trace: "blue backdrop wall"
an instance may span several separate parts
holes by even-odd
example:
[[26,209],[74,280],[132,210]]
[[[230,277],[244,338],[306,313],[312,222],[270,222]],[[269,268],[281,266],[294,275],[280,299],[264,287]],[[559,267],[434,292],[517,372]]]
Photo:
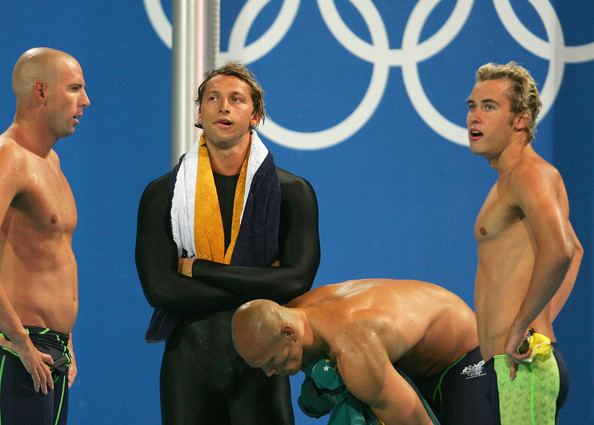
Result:
[[[592,250],[594,206],[593,145],[594,109],[594,4],[588,0],[510,2],[353,0],[349,2],[317,1],[251,1],[221,0],[221,59],[241,59],[254,70],[267,92],[269,119],[260,132],[281,166],[307,178],[315,188],[319,199],[322,261],[315,285],[362,277],[417,278],[436,282],[461,295],[471,306],[476,255],[472,231],[475,216],[496,174],[482,158],[474,157],[465,146],[465,100],[472,88],[475,69],[484,62],[516,60],[530,69],[541,87],[544,109],[535,143],[537,151],[558,167],[565,179],[571,202],[573,224],[587,252],[575,290],[556,325],[571,374],[570,397],[561,416],[562,425],[593,423],[593,330]],[[56,146],[76,197],[80,219],[74,242],[80,269],[80,314],[73,334],[80,374],[71,394],[71,424],[159,424],[158,376],[163,345],[147,345],[142,339],[151,311],[142,293],[133,262],[137,203],[146,184],[169,169],[171,122],[171,0],[54,2],[29,0],[3,3],[0,26],[0,127],[9,126],[15,108],[10,83],[12,65],[25,49],[42,45],[67,50],[82,62],[92,103],[74,135]],[[325,423],[297,414],[298,425]],[[293,377],[295,390],[302,379]]]

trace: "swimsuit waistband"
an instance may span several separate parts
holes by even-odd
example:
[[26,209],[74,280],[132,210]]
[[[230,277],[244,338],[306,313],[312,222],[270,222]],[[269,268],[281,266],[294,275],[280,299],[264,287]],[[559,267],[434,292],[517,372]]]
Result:
[[[59,374],[65,374],[69,368],[72,360],[71,355],[68,349],[69,335],[46,328],[34,326],[24,326],[34,346],[41,352],[51,355],[54,362],[52,370]],[[2,346],[0,348],[18,357],[17,353],[7,347]],[[0,337],[9,341],[9,338],[0,331]]]

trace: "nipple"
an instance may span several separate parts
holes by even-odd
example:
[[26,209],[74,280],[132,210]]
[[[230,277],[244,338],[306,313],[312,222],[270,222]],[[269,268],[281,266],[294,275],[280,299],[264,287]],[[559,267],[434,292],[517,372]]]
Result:
[[485,228],[484,227],[480,227],[479,231],[482,236],[486,236],[487,234],[487,232]]

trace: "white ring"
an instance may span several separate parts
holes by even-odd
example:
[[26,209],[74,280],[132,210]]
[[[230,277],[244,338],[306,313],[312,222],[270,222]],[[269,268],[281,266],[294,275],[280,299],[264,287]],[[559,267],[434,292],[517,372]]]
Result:
[[[433,56],[448,45],[455,37],[463,27],[469,15],[473,5],[473,0],[458,0],[450,16],[441,28],[429,38],[416,46],[414,51],[408,51],[405,59],[403,49],[381,49],[363,40],[351,31],[341,18],[333,2],[323,3],[324,9],[322,13],[333,18],[326,21],[333,23],[329,28],[334,37],[353,55],[371,63],[386,61],[386,55],[389,65],[398,66],[407,60],[413,59],[417,61],[422,61]],[[431,3],[426,0],[422,2],[424,6],[431,6],[432,10],[435,6],[435,0]],[[382,19],[382,27],[385,27]]]
[[232,59],[241,61],[246,64],[253,63],[267,54],[280,43],[292,25],[297,14],[300,4],[300,0],[284,0],[281,8],[275,21],[265,33],[257,40],[246,47],[245,42],[249,32],[255,20],[261,11],[271,0],[251,0],[246,3],[241,10],[231,32],[229,40],[229,47],[227,52],[221,52],[220,59],[223,62]]
[[[445,139],[460,145],[468,145],[466,129],[449,121],[432,105],[422,86],[418,70],[418,63],[434,56],[444,50],[458,34],[466,22],[473,6],[473,0],[458,0],[448,19],[438,31],[423,42],[419,43],[420,35],[428,17],[440,0],[425,0],[417,2],[405,27],[401,49],[390,49],[385,24],[377,9],[371,0],[350,0],[363,18],[371,35],[371,44],[354,34],[344,22],[337,10],[334,0],[318,0],[317,4],[323,19],[332,34],[345,49],[355,56],[374,65],[368,89],[360,103],[350,115],[338,124],[325,130],[314,132],[301,132],[284,128],[269,118],[261,128],[261,132],[276,143],[291,148],[304,150],[323,149],[340,143],[361,129],[373,114],[381,101],[387,84],[390,66],[402,66],[403,83],[411,103],[419,115],[430,128]],[[560,21],[550,1],[540,0],[528,0],[544,24],[548,42],[541,39],[526,28],[515,13],[509,0],[492,0],[501,22],[517,43],[531,53],[550,62],[541,93],[542,109],[540,118],[544,117],[553,105],[561,84],[566,63],[576,63],[594,60],[594,42],[576,46],[566,46]],[[248,0],[241,10],[231,31],[228,50],[219,56],[221,60],[236,59],[248,64],[259,60],[279,45],[293,24],[300,5],[300,0],[284,0],[277,17],[268,30],[255,41],[246,46],[248,33],[257,17],[270,0]],[[160,0],[143,0],[150,21],[157,34],[167,47],[171,48],[171,27]]]
[[150,21],[158,36],[167,47],[171,49],[172,45],[172,27],[164,11],[160,0],[144,0],[144,6]]
[[[467,129],[454,124],[440,114],[433,106],[425,93],[421,83],[417,67],[417,62],[412,59],[413,53],[409,55],[405,53],[405,58],[412,58],[404,61],[402,65],[402,72],[404,84],[409,98],[417,112],[429,127],[438,134],[450,141],[460,145],[468,145],[467,134]],[[413,51],[418,45],[418,41],[423,27],[427,18],[433,9],[438,4],[437,0],[417,2],[405,28],[403,37],[402,46],[404,52]]]
[[[284,128],[274,122],[271,117],[267,117],[265,124],[261,128],[261,132],[270,139],[283,146],[303,150],[311,150],[327,148],[342,142],[358,131],[369,119],[375,111],[381,100],[387,83],[389,72],[389,67],[387,63],[375,62],[373,68],[372,75],[368,89],[360,104],[350,115],[339,124],[326,130],[311,132],[299,132]],[[381,17],[375,8],[367,7],[363,0],[350,0],[365,20],[374,44],[387,49],[388,45],[388,38]],[[318,5],[326,24],[330,27],[328,20],[333,18],[324,13],[326,7],[330,2],[326,0],[318,0]],[[367,2],[367,6],[372,5],[371,1]]]
[[546,43],[529,32],[519,20],[508,1],[494,1],[495,8],[505,28],[520,45],[538,57],[549,60],[548,72],[540,92],[542,107],[539,119],[544,118],[553,104],[559,90],[564,72],[565,63],[562,59],[560,53],[565,48],[564,38],[559,20],[550,2],[529,0],[543,22],[550,43]]

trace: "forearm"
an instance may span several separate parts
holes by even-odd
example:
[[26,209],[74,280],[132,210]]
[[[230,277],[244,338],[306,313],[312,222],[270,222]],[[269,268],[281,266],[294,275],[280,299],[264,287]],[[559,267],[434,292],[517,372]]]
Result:
[[576,236],[575,239],[575,252],[574,254],[567,272],[558,290],[551,301],[551,311],[552,319],[555,320],[569,297],[572,291],[578,275],[584,252],[583,248]]
[[247,300],[251,299],[264,298],[283,304],[302,294],[311,288],[315,274],[316,268],[309,265],[296,266],[291,265],[276,267],[248,267],[223,265],[207,261],[199,260],[194,262],[192,270],[194,278],[202,281],[216,283],[220,288],[228,291],[236,296]]
[[537,254],[534,265],[528,290],[514,321],[514,325],[519,329],[527,329],[543,310],[547,304],[551,301],[560,288],[570,269],[574,255],[574,251],[568,252],[549,249],[546,254]]
[[30,341],[27,333],[17,313],[9,300],[2,282],[0,278],[0,331],[4,334],[6,338],[10,339],[13,344],[22,345]]
[[[154,307],[161,307],[173,313],[182,314],[199,312],[204,313],[210,313],[234,308],[246,301],[238,296],[213,284],[196,279],[183,276],[175,270],[174,265],[160,259],[154,257],[150,266],[143,267],[139,266],[138,271],[143,290],[148,302]],[[137,259],[137,264],[145,263],[142,252],[139,252],[141,259]]]
[[282,198],[279,237],[279,267],[272,267],[268,264],[258,267],[228,266],[200,260],[195,262],[192,269],[192,277],[218,286],[240,297],[249,299],[262,298],[270,299],[283,304],[311,289],[320,260],[320,247],[318,225],[318,210],[316,197],[312,187],[304,180],[280,171]]
[[231,309],[240,305],[244,300],[224,289],[216,286],[216,282],[205,282],[183,276],[177,272],[178,263],[177,248],[172,239],[169,223],[169,199],[167,189],[166,180],[161,179],[147,188],[140,202],[139,208],[136,247],[136,264],[139,277],[143,290],[148,302],[154,307],[161,307],[171,312],[181,314],[198,312],[207,313]]
[[420,425],[431,424],[431,420],[415,390],[394,367],[382,342],[376,334],[360,333],[351,329],[334,337],[336,342],[341,349],[337,359],[337,366],[344,383],[348,390],[358,399],[364,403],[387,425]]
[[384,425],[431,425],[434,423],[429,416],[423,404],[419,398],[415,396],[415,398],[407,401],[407,403],[399,403],[399,406],[382,403],[382,407],[371,407],[371,409],[376,416],[383,421]]

